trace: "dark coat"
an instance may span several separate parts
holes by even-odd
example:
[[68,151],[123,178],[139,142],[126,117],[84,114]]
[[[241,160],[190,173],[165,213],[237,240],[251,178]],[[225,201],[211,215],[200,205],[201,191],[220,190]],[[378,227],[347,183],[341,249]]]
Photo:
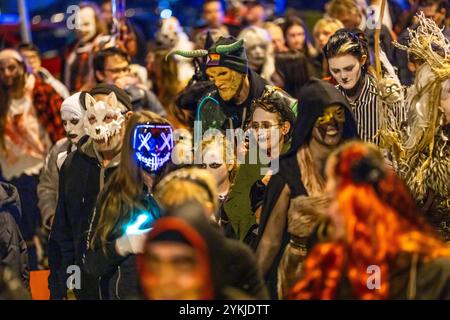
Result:
[[[69,154],[60,171],[59,182],[59,197],[54,221],[50,235],[51,248],[49,248],[49,262],[51,273],[49,280],[50,290],[55,292],[54,298],[61,298],[59,291],[65,295],[66,289],[67,267],[71,265],[82,266],[82,258],[86,248],[86,239],[90,218],[96,203],[97,197],[104,183],[116,169],[120,155],[111,161],[107,168],[103,167],[97,158],[93,147],[92,140],[85,136],[80,141],[75,152]],[[90,277],[81,269],[82,273],[81,282],[82,289],[75,291],[78,298],[83,299],[98,299],[98,293],[94,284],[97,279]]]
[[[305,144],[309,143],[316,120],[322,115],[325,108],[330,105],[335,104],[341,105],[345,111],[345,121],[342,140],[357,138],[357,128],[350,105],[343,95],[332,85],[325,81],[313,78],[309,82],[305,84],[300,93],[298,111],[297,121],[294,127],[294,131],[290,150],[286,153],[281,155],[279,164],[280,166],[278,173],[272,176],[265,192],[261,214],[261,219],[258,234],[258,244],[261,239],[268,221],[271,213],[285,185],[289,186],[291,193],[291,199],[301,195],[307,195],[306,190],[301,182],[301,174],[296,155],[298,150]],[[276,289],[277,269],[286,245],[289,241],[289,236],[286,225],[282,239],[281,245],[272,265],[266,277],[272,297],[276,297]]]
[[16,188],[11,184],[0,182],[0,265],[7,267],[19,277],[25,287],[29,287],[29,273],[27,247],[18,227],[17,223],[21,217],[21,211],[19,195]]

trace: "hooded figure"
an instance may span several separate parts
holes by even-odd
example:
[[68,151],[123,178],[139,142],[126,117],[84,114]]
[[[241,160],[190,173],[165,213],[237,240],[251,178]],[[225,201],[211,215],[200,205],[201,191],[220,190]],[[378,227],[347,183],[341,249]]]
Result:
[[[300,196],[322,196],[324,185],[323,173],[325,161],[329,153],[338,145],[346,140],[358,137],[356,124],[348,102],[342,94],[332,85],[322,80],[312,78],[302,89],[299,99],[298,117],[295,126],[290,150],[280,157],[280,167],[278,173],[271,177],[264,198],[258,235],[257,259],[268,282],[272,297],[275,297],[277,268],[285,248],[290,239],[288,231],[290,223],[290,215],[288,220],[288,209],[293,206],[290,201]],[[306,239],[299,239],[301,247],[306,244]]]
[[[143,294],[147,299],[187,299],[191,300],[230,299],[267,298],[267,294],[260,274],[250,250],[236,241],[226,239],[214,226],[209,223],[201,205],[195,202],[187,202],[157,221],[149,235],[145,246],[144,253],[137,257],[137,263]],[[169,271],[177,273],[170,275]]]

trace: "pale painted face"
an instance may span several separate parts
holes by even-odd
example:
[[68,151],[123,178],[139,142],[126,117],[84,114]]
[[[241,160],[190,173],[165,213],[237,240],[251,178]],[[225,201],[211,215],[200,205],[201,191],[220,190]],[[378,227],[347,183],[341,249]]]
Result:
[[158,242],[150,244],[146,254],[145,263],[146,274],[141,279],[141,283],[144,291],[147,297],[152,300],[198,300],[202,298],[202,293],[206,285],[205,275],[202,274],[197,255],[194,249],[186,244],[174,242]]
[[93,39],[97,33],[96,26],[96,21],[95,12],[93,8],[89,7],[83,7],[79,12],[79,18],[80,28],[76,31],[78,39],[82,43],[86,43]]
[[258,69],[262,67],[266,59],[268,53],[269,39],[265,39],[255,34],[251,37],[246,37],[246,46],[248,57],[248,62],[250,67],[254,69]]
[[122,113],[116,97],[114,93],[110,93],[108,96],[102,95],[96,95],[95,99],[87,93],[86,96],[86,110],[84,123],[85,129],[85,133],[93,139],[96,149],[101,152],[112,151],[120,149],[122,141],[123,132],[122,128],[125,118]]
[[76,144],[79,140],[85,133],[84,128],[84,121],[70,112],[62,111],[61,116],[66,135],[71,142],[72,143]]
[[332,105],[325,108],[323,115],[317,119],[314,127],[312,133],[312,138],[318,142],[323,145],[330,146],[335,146],[339,144],[342,138],[343,131],[345,120],[345,114],[344,110],[341,106],[337,105]]
[[235,71],[225,67],[218,66],[216,67],[209,67],[206,71],[209,80],[213,82],[217,88],[221,97],[225,101],[230,101],[232,98],[237,96],[242,85],[245,75],[239,73]]
[[203,152],[203,165],[207,171],[209,171],[214,177],[219,187],[221,185],[228,179],[229,175],[225,159],[225,151],[222,145],[218,143],[212,143],[205,148]]
[[361,76],[361,68],[364,63],[366,58],[361,62],[357,58],[350,54],[344,54],[328,59],[329,67],[330,72],[333,77],[338,83],[341,87],[347,90],[353,89]]

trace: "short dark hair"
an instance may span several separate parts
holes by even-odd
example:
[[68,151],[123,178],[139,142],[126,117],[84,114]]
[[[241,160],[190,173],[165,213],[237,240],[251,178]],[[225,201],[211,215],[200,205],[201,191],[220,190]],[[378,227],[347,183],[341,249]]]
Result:
[[18,51],[24,50],[27,51],[32,51],[38,53],[39,56],[41,53],[39,48],[33,43],[21,43],[18,47]]
[[296,116],[290,107],[284,104],[280,103],[275,103],[267,99],[257,99],[254,103],[252,107],[252,113],[257,109],[255,108],[260,108],[265,111],[271,113],[277,114],[279,121],[284,123],[287,120],[290,124],[290,129],[286,136],[285,136],[284,140],[287,141],[291,138],[293,131],[294,125],[296,120]]
[[116,55],[121,57],[130,63],[130,58],[127,53],[126,53],[122,50],[116,47],[112,47],[98,51],[94,56],[93,61],[94,75],[96,71],[104,72],[105,64],[106,59],[109,57],[114,56]]

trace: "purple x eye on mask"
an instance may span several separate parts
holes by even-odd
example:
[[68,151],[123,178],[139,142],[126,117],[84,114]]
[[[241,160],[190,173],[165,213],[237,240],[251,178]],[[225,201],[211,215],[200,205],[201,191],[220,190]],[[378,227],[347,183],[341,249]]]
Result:
[[140,168],[151,174],[157,174],[163,165],[171,159],[171,152],[173,148],[173,130],[170,125],[156,124],[141,124],[136,126],[133,133],[133,156]]

